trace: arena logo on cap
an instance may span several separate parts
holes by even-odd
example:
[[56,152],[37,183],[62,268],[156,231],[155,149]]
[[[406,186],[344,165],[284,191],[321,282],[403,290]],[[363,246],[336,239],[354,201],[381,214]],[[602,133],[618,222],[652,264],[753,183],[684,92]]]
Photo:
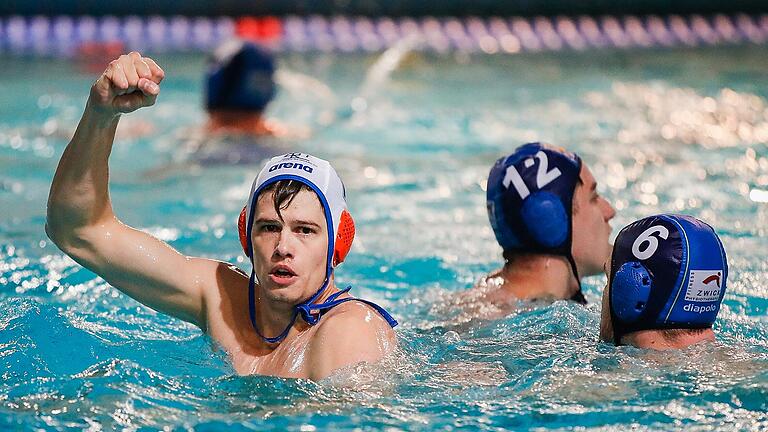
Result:
[[722,270],[691,270],[688,286],[685,297],[685,301],[704,302],[710,302],[717,301],[720,297],[722,277]]
[[308,173],[313,173],[313,168],[307,164],[298,163],[290,162],[281,162],[269,168],[268,172],[272,172],[279,169],[293,169],[302,170]]

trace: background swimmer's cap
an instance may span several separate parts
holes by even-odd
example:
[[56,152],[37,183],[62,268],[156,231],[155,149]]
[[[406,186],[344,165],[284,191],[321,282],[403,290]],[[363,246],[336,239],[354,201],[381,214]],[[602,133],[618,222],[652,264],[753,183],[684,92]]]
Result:
[[641,219],[623,228],[616,239],[611,260],[609,302],[614,331],[614,343],[619,345],[622,337],[629,333],[642,330],[678,328],[710,328],[717,315],[725,291],[728,272],[726,253],[718,236],[709,225],[691,216],[662,214]]
[[[566,256],[578,281],[579,277],[572,255],[572,202],[582,163],[579,157],[574,154],[538,143],[530,143],[519,147],[510,155],[499,159],[490,170],[487,187],[487,208],[490,222],[498,242],[505,251],[517,251],[529,253],[542,253]],[[574,300],[585,303],[580,289]]]
[[273,78],[275,70],[275,64],[273,56],[266,49],[251,42],[234,39],[223,44],[215,50],[209,61],[209,67],[206,78],[206,110],[240,110],[262,112],[275,95],[276,88]]

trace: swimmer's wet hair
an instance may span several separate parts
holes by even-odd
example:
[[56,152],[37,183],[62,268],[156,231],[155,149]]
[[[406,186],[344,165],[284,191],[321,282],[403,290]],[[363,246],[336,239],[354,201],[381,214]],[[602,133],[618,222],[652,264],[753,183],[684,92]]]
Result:
[[[578,204],[575,199],[573,200],[572,201],[572,213],[575,214],[579,211],[579,207]],[[579,187],[584,185],[584,183],[580,176],[580,174],[577,178],[577,182],[575,187],[574,190],[574,196],[575,194],[575,189]]]
[[706,328],[682,329],[666,329],[660,330],[662,336],[666,341],[670,342],[674,342],[681,338],[685,336],[697,336],[711,329],[711,326]]
[[273,199],[274,208],[281,221],[282,219],[281,210],[287,208],[295,198],[298,193],[303,190],[309,191],[315,193],[312,189],[305,184],[301,182],[293,180],[280,180],[266,187],[261,193],[270,192],[274,192]]

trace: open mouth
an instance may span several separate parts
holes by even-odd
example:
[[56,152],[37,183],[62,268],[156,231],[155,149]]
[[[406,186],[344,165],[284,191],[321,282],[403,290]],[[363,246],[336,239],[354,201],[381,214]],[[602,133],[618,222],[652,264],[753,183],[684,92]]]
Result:
[[290,267],[281,265],[282,266],[277,266],[270,271],[269,276],[275,283],[280,284],[287,284],[291,283],[293,279],[297,276]]

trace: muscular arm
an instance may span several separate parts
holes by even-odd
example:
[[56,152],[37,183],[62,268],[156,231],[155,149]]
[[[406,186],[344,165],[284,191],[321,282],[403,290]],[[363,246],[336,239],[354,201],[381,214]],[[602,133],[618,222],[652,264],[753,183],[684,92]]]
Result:
[[120,222],[113,212],[108,189],[108,161],[120,115],[154,104],[164,72],[150,59],[143,58],[136,52],[113,61],[93,86],[83,116],[73,137],[64,152],[57,168],[49,194],[46,230],[50,238],[66,253],[83,266],[95,272],[121,291],[152,308],[188,321],[205,328],[203,289],[207,284],[215,283],[216,268],[224,264],[213,261],[186,257],[152,236],[127,226]]
[[396,344],[395,333],[382,317],[371,308],[358,302],[348,302],[324,317],[310,344],[308,354],[309,374],[311,380],[319,380],[327,377],[335,371],[344,367],[362,362],[376,363],[395,348]]

